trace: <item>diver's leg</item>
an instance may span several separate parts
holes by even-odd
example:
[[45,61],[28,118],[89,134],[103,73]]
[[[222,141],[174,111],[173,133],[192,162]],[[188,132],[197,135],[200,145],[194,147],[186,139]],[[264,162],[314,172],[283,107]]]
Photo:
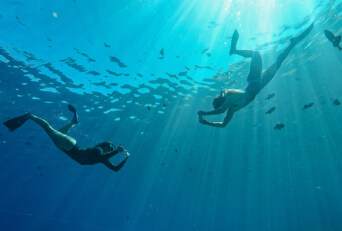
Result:
[[67,134],[72,127],[76,124],[74,121],[75,120],[71,120],[68,124],[59,129],[58,131],[64,134]]
[[262,73],[262,77],[263,81],[262,80],[263,87],[267,85],[273,78],[279,69],[281,65],[287,57],[288,55],[295,45],[291,43],[286,49],[282,51],[280,55],[278,56],[275,63],[269,67]]
[[46,121],[34,115],[30,114],[28,114],[28,118],[35,122],[36,123],[45,130],[45,131],[50,137],[56,146],[58,148],[63,151],[69,151],[75,144],[76,146],[76,141],[75,139],[60,132],[56,130]]
[[279,69],[281,65],[287,57],[290,52],[294,46],[295,45],[291,43],[286,49],[281,52],[281,54],[277,57],[276,62],[269,67],[262,73],[262,77],[263,81],[262,80],[263,87],[267,85],[273,78]]
[[313,24],[311,24],[303,33],[298,36],[295,37],[290,40],[290,45],[284,50],[281,53],[277,58],[275,63],[265,70],[262,75],[263,81],[263,86],[266,86],[273,78],[282,64],[289,54],[291,50],[295,47],[295,45],[299,42],[309,34],[313,27]]
[[69,112],[70,110],[74,115],[72,119],[69,123],[58,130],[60,132],[64,134],[67,134],[72,127],[76,124],[78,124],[77,113],[75,107],[69,104],[68,105]]
[[230,55],[235,54],[245,57],[245,58],[252,57],[254,56],[256,51],[250,50],[239,50],[236,48],[237,42],[239,38],[239,34],[237,30],[235,30],[233,35],[232,38],[230,50]]
[[250,71],[248,75],[247,80],[248,82],[252,81],[256,81],[261,80],[262,68],[262,59],[260,53],[257,51],[250,51],[253,52],[251,64],[250,69]]

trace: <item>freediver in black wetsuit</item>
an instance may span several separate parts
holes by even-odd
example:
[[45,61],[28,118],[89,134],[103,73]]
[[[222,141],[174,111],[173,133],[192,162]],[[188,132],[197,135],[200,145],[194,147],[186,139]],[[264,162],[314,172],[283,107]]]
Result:
[[[33,121],[43,128],[52,140],[58,149],[66,153],[70,157],[77,162],[82,165],[93,165],[98,163],[102,163],[110,169],[114,171],[119,171],[123,166],[127,160],[130,155],[121,145],[116,149],[114,145],[110,142],[105,141],[92,147],[86,148],[80,148],[77,144],[76,140],[71,137],[66,135],[69,130],[76,124],[78,123],[76,109],[72,105],[68,105],[69,110],[74,113],[73,119],[65,126],[58,130],[54,129],[48,122],[32,114],[28,113],[18,117],[9,120],[3,123],[11,132],[18,128],[25,123],[29,119]],[[121,152],[125,152],[125,158],[120,164],[116,166],[111,163],[108,159]]]

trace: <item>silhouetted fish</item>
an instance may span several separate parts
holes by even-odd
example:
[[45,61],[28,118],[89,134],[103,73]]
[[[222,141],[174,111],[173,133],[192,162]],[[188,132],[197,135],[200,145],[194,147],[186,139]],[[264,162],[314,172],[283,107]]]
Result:
[[18,23],[25,27],[29,29],[23,22],[22,23],[20,19],[17,15],[16,18],[16,19]]
[[332,32],[328,30],[324,30],[325,35],[328,40],[332,42],[334,47],[338,47],[341,52],[342,48],[339,45],[341,41],[341,35],[339,36],[335,36]]
[[160,52],[161,55],[164,56],[164,49],[161,49]]
[[307,109],[313,106],[314,104],[315,103],[310,103],[305,105],[304,105],[303,109]]
[[112,47],[111,46],[105,43],[104,42],[104,46],[108,48]]
[[208,52],[209,48],[204,49],[201,53],[202,54],[204,54],[207,50]]
[[39,170],[43,169],[45,167],[42,165],[38,165],[36,168]]
[[272,107],[264,114],[270,114],[275,111],[276,107]]
[[264,99],[269,100],[275,96],[275,94],[273,93],[271,94],[270,94]]
[[336,99],[332,102],[336,105],[338,106],[342,103],[337,99]]
[[151,109],[149,105],[148,108],[149,112]]
[[283,124],[275,124],[277,125],[273,128],[276,130],[280,130],[286,126]]

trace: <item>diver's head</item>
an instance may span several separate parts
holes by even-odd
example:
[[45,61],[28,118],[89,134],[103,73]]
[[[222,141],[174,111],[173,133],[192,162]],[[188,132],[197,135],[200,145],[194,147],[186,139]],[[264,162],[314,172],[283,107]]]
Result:
[[221,91],[221,94],[213,100],[212,104],[215,110],[216,109],[217,109],[221,107],[224,103],[226,99],[226,95],[225,91]]
[[113,145],[111,142],[105,141],[101,143],[97,145],[95,145],[102,148],[104,153],[114,151],[115,149],[114,143]]
[[223,106],[224,103],[226,102],[227,98],[229,99],[230,103],[235,103],[233,102],[239,99],[234,96],[236,96],[241,95],[239,94],[244,93],[244,91],[237,89],[227,89],[229,90],[225,90],[221,91],[220,95],[214,99],[212,104],[213,104],[214,109],[217,109]]

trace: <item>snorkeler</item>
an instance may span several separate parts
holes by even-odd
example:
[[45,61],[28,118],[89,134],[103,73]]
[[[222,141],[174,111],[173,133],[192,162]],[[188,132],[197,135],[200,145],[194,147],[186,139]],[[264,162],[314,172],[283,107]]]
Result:
[[[296,37],[290,39],[290,45],[277,57],[276,62],[264,71],[262,71],[262,60],[259,52],[251,50],[238,50],[236,47],[239,36],[238,32],[235,30],[232,38],[230,50],[230,55],[235,54],[248,58],[252,58],[250,70],[247,79],[248,85],[245,91],[229,89],[223,90],[220,95],[213,100],[213,104],[214,110],[206,112],[204,111],[198,111],[199,119],[200,123],[216,127],[225,127],[233,117],[234,113],[243,108],[253,101],[256,96],[274,77],[281,65],[295,45],[310,33],[313,27],[313,22],[303,33]],[[208,115],[215,115],[224,113],[227,110],[227,114],[222,122],[212,122],[205,119],[202,117]]]
[[333,43],[333,46],[339,48],[340,52],[342,49],[340,45],[339,47],[339,45],[341,41],[341,35],[337,36],[335,36],[332,32],[328,30],[324,30],[324,33],[327,39]]
[[[121,145],[116,149],[114,145],[110,142],[103,142],[96,145],[92,147],[86,148],[80,148],[77,144],[76,140],[71,137],[66,135],[69,130],[76,124],[78,124],[76,109],[71,105],[69,103],[68,107],[70,111],[74,113],[74,117],[69,123],[60,129],[56,130],[46,121],[32,114],[28,113],[18,117],[9,120],[3,123],[11,132],[23,125],[29,119],[33,121],[43,128],[52,140],[58,149],[66,153],[70,157],[77,162],[82,165],[93,165],[98,163],[102,163],[110,169],[115,171],[119,171],[123,166],[127,160],[130,155]],[[116,166],[111,163],[108,159],[121,152],[125,152],[125,158],[120,164]]]

